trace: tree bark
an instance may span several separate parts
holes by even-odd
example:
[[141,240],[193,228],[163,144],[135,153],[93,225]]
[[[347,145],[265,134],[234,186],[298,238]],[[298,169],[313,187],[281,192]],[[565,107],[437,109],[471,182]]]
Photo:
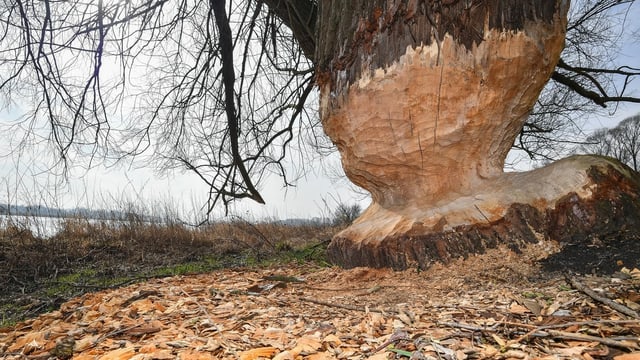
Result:
[[[396,269],[417,268],[427,268],[435,262],[443,263],[504,244],[517,252],[527,244],[534,244],[544,240],[552,240],[564,244],[590,246],[594,243],[599,243],[616,240],[638,241],[640,235],[640,175],[612,158],[589,156],[575,156],[557,162],[549,166],[526,173],[514,173],[502,178],[501,184],[478,190],[474,195],[455,200],[464,206],[451,206],[458,209],[457,214],[444,207],[430,210],[444,214],[436,224],[426,224],[415,221],[409,224],[406,217],[390,212],[379,212],[375,220],[395,230],[380,238],[371,227],[371,219],[360,220],[334,238],[328,249],[330,259],[344,267],[366,266],[377,267],[391,267]],[[464,213],[467,209],[477,214]]]
[[[630,180],[627,169],[599,158],[579,157],[528,173],[506,175],[503,170],[505,158],[546,81],[550,78],[564,44],[568,1],[495,0],[473,1],[326,0],[320,2],[316,49],[317,81],[321,91],[320,110],[323,127],[340,151],[345,172],[351,181],[371,192],[373,203],[354,224],[336,236],[329,248],[330,259],[344,266],[366,266],[405,268],[414,264],[421,266],[478,251],[502,243],[518,244],[548,238],[562,241],[597,229],[601,221],[609,221],[613,215],[605,209],[603,201],[622,206],[624,221],[639,214],[637,182]],[[626,184],[625,192],[603,196],[602,184]],[[590,217],[582,218],[575,211],[587,211]]]
[[282,20],[284,24],[290,28],[294,37],[307,58],[312,61],[314,60],[315,50],[315,38],[317,19],[317,3],[312,0],[259,0],[264,2],[275,15]]

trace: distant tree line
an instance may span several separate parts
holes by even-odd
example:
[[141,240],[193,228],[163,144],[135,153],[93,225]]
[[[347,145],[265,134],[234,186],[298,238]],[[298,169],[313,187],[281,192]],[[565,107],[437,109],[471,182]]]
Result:
[[607,156],[615,158],[627,165],[637,172],[640,170],[640,114],[627,118],[622,121],[616,126],[612,128],[602,128],[595,131],[586,138],[585,144],[581,145],[579,151],[585,153]]
[[22,205],[18,205],[0,204],[0,215],[32,216],[45,217],[69,217],[76,213],[68,210],[43,206]]
[[103,220],[130,220],[133,216],[138,217],[143,221],[157,220],[147,215],[136,214],[130,211],[106,210],[94,210],[82,208],[67,209],[63,209],[45,206],[0,204],[0,215],[17,216],[49,217],[58,218],[77,218]]

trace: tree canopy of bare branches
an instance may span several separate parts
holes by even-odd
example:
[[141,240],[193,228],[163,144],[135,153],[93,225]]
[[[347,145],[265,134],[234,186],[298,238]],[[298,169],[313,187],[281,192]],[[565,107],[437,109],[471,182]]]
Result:
[[585,143],[578,149],[581,153],[594,154],[612,157],[627,165],[637,172],[640,171],[640,114],[622,120],[617,126],[610,129],[604,128],[595,131],[587,137]]
[[307,32],[314,27],[313,13],[285,25],[283,12],[297,10],[276,2],[271,10],[261,1],[224,2],[218,1],[162,0],[71,2],[7,0],[0,6],[0,89],[6,103],[28,104],[29,111],[19,124],[51,142],[63,167],[77,154],[88,155],[91,160],[101,156],[117,158],[146,155],[160,169],[185,168],[195,173],[210,187],[209,210],[219,202],[226,204],[235,199],[247,197],[262,203],[256,184],[269,172],[277,173],[288,183],[282,162],[289,144],[306,128],[316,128],[317,116],[306,113],[314,85],[313,65],[304,52],[312,53],[313,45],[297,41],[292,28],[304,26]]
[[[321,137],[315,102],[315,53],[324,36],[315,31],[319,8],[330,5],[329,1],[289,0],[199,1],[195,0],[65,1],[2,0],[0,4],[0,93],[6,104],[21,104],[27,111],[14,125],[27,129],[29,134],[50,143],[63,168],[80,158],[88,166],[101,159],[142,157],[159,169],[185,169],[197,175],[210,189],[206,211],[221,203],[225,205],[236,199],[248,198],[262,203],[260,184],[268,174],[277,174],[286,185],[292,183],[283,162],[292,148],[305,147],[306,140]],[[584,110],[589,103],[601,106],[622,101],[640,102],[626,93],[630,81],[640,74],[640,70],[623,66],[606,67],[614,53],[601,50],[606,42],[615,43],[616,37],[608,26],[612,16],[624,22],[624,12],[633,0],[584,0],[576,2],[567,33],[567,47],[549,85],[516,145],[533,155],[551,156],[542,151],[560,129],[575,131],[571,126],[574,110]],[[385,0],[373,0],[384,9]]]
[[616,64],[624,34],[633,29],[634,23],[627,17],[634,0],[577,0],[572,2],[566,36],[565,48],[550,81],[546,86],[515,144],[515,148],[523,150],[533,159],[552,160],[562,156],[575,145],[582,143],[582,119],[604,110],[613,113],[620,102],[640,103],[640,97],[630,94],[630,85],[640,74],[640,69]]

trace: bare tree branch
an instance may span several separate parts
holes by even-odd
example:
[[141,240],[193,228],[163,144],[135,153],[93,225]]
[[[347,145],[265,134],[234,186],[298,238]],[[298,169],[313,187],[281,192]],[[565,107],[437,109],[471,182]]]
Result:
[[531,159],[553,160],[568,155],[576,145],[582,143],[584,136],[582,129],[588,119],[595,115],[613,114],[620,102],[640,103],[640,98],[628,94],[629,84],[640,75],[640,70],[627,66],[616,66],[616,57],[619,53],[619,47],[625,32],[632,23],[626,21],[627,13],[634,0],[577,0],[572,2],[570,11],[564,51],[551,79],[543,91],[514,145],[515,149],[523,150]]
[[640,75],[640,70],[626,66],[620,67],[617,69],[602,69],[582,67],[573,67],[565,63],[561,58],[557,67],[567,71],[573,72],[577,76],[581,76],[587,79],[599,92],[590,90],[571,78],[568,74],[564,74],[556,70],[553,72],[552,79],[570,88],[580,95],[592,101],[598,105],[605,107],[607,102],[629,102],[640,103],[640,98],[636,97],[622,96],[609,96],[603,86],[591,73],[600,73],[624,76],[625,88],[631,77]]
[[233,62],[233,44],[232,33],[226,13],[224,0],[210,0],[210,5],[213,10],[219,32],[219,40],[222,64],[222,76],[224,85],[225,101],[225,109],[229,130],[233,161],[239,172],[249,193],[237,193],[232,196],[239,198],[248,197],[264,205],[264,200],[254,186],[244,165],[244,161],[239,153],[238,140],[239,135],[238,124],[238,120],[236,116],[234,96],[234,88],[235,78]]

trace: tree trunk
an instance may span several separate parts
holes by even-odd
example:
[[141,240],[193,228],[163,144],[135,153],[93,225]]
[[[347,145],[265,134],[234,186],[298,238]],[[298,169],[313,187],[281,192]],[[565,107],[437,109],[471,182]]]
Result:
[[[373,203],[354,224],[336,236],[328,249],[332,260],[344,266],[368,266],[404,268],[413,264],[425,266],[432,262],[479,251],[499,243],[531,242],[543,237],[564,240],[590,231],[615,215],[602,203],[611,201],[622,210],[616,216],[639,217],[638,182],[630,178],[628,169],[602,158],[578,157],[527,173],[511,174],[503,172],[504,160],[542,88],[551,75],[563,47],[568,1],[497,0],[471,1],[328,0],[320,2],[316,62],[318,66],[317,80],[321,90],[320,109],[323,127],[339,149],[346,174],[355,183],[371,192]],[[620,197],[606,186],[625,186],[625,195]]]

